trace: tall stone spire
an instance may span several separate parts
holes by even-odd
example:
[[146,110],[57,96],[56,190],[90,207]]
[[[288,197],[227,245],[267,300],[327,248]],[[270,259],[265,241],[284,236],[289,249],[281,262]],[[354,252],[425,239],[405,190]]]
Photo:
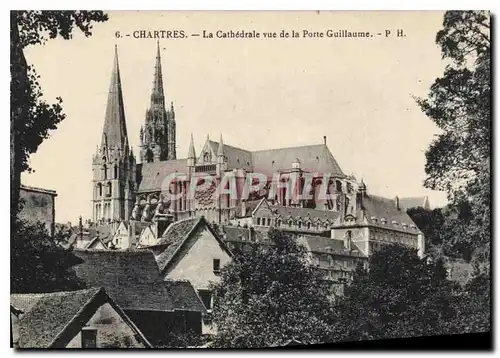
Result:
[[158,40],[155,63],[153,85],[151,95],[151,102],[146,114],[145,123],[140,137],[141,159],[142,162],[152,162],[176,159],[176,136],[175,115],[173,102],[168,110],[165,106],[166,101],[164,93],[161,62],[160,45]]
[[222,157],[224,155],[223,148],[224,147],[222,135],[221,133],[220,138],[218,149],[217,155],[218,157]]
[[164,92],[162,75],[161,62],[160,48],[159,41],[157,41],[157,50],[154,75],[153,83],[153,87],[151,95],[151,107],[155,106],[159,106],[164,109],[165,105],[165,99]]
[[193,135],[191,132],[191,136],[190,143],[188,153],[188,158],[196,158],[195,150],[194,145]]
[[92,199],[93,213],[93,221],[98,222],[109,222],[129,219],[134,199],[136,175],[136,162],[129,146],[125,117],[117,48],[115,44],[114,62],[111,77],[102,136],[101,145],[93,157],[92,167],[93,179],[93,195]]
[[127,132],[124,109],[123,97],[121,85],[121,81],[119,67],[117,46],[115,44],[115,49],[114,62],[112,71],[107,103],[101,144],[101,148],[119,148],[123,150],[128,146],[128,139]]

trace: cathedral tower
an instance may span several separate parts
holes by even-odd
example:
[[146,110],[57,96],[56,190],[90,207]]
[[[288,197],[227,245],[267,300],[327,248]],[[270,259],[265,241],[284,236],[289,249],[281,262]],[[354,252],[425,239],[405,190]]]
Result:
[[134,201],[136,161],[132,151],[129,146],[125,117],[117,50],[115,45],[115,55],[105,114],[105,118],[101,142],[96,151],[93,158],[93,220],[106,222],[129,219]]
[[150,106],[146,113],[144,126],[141,127],[140,136],[140,154],[141,162],[152,162],[176,159],[176,133],[175,114],[172,102],[168,111],[166,108],[161,66],[160,46],[158,41],[153,87],[151,97]]

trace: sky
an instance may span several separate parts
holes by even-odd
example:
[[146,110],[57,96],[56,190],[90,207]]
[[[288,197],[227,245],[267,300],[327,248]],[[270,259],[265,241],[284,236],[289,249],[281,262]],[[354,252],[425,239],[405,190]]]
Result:
[[[92,212],[92,156],[101,139],[115,43],[118,47],[120,68],[129,140],[138,159],[139,130],[145,119],[152,87],[157,39],[133,37],[134,31],[183,30],[188,36],[182,39],[160,39],[163,79],[167,102],[173,101],[176,113],[178,158],[186,158],[191,132],[198,154],[208,134],[217,142],[221,133],[225,144],[255,150],[323,143],[326,135],[328,147],[344,172],[363,179],[370,193],[389,197],[428,196],[433,207],[446,204],[446,194],[423,188],[426,149],[440,130],[420,111],[413,96],[425,96],[434,80],[442,75],[445,64],[434,38],[442,25],[443,13],[427,11],[389,12],[293,12],[193,12],[111,11],[107,22],[94,25],[91,38],[77,32],[72,40],[55,39],[26,49],[26,57],[41,77],[40,82],[46,100],[53,103],[58,95],[63,98],[63,108],[67,117],[31,157],[30,164],[36,172],[22,175],[22,184],[57,190],[56,222],[75,222],[79,216],[90,219]],[[237,39],[205,38],[190,34],[219,31],[277,32],[278,38]],[[325,33],[329,30],[368,31],[376,35],[369,38],[302,38],[303,30]],[[282,30],[299,32],[300,38],[279,38]],[[402,29],[405,37],[396,37],[397,29]],[[384,37],[387,29],[392,35]]]

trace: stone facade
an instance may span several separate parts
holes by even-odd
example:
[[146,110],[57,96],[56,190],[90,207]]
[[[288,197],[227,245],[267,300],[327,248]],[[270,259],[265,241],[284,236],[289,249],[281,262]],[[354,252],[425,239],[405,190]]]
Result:
[[56,191],[26,186],[22,185],[20,189],[21,211],[20,209],[19,218],[32,223],[42,222],[51,236],[54,232],[55,224],[55,199],[57,195]]

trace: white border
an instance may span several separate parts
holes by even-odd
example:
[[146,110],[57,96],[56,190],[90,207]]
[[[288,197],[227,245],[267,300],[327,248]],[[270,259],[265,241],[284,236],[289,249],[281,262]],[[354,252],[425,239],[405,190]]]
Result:
[[[17,9],[69,9],[138,10],[421,10],[482,9],[491,10],[493,14],[497,13],[499,1],[487,0],[478,0],[472,1],[456,0],[450,1],[422,0],[411,3],[400,1],[378,0],[338,1],[334,2],[313,0],[303,1],[290,0],[286,1],[270,0],[237,1],[221,0],[215,0],[208,2],[204,0],[180,0],[139,2],[135,1],[119,1],[120,7],[108,0],[67,1],[55,0],[47,0],[42,3],[35,0],[19,0],[15,2],[1,2],[4,4],[13,6]],[[2,12],[2,20],[0,25],[4,28],[0,31],[3,51],[1,70],[3,89],[2,104],[3,115],[1,121],[4,149],[1,153],[1,158],[4,163],[6,169],[10,160],[7,149],[8,138],[10,131],[8,119],[10,117],[9,104],[10,91],[9,87],[10,75],[8,71],[10,60],[8,46],[10,41],[9,36],[9,8]],[[12,356],[15,352],[10,349],[8,339],[10,330],[9,325],[10,319],[7,315],[7,306],[9,299],[10,278],[7,274],[10,270],[10,251],[4,245],[2,265],[2,285],[3,289],[1,301],[3,320],[1,318],[2,356]],[[9,228],[8,214],[10,209],[9,201],[4,198],[2,208],[2,229]],[[9,172],[4,168],[1,185],[5,193],[10,186]],[[171,355],[184,354],[192,354],[197,352],[162,352],[158,353]],[[84,355],[103,356],[111,353],[94,352],[89,353],[79,353]],[[417,354],[429,357],[438,356],[438,353],[427,353],[423,352]],[[340,352],[324,352],[323,354],[335,354],[340,357],[348,355]],[[271,354],[264,352],[247,352],[253,354],[266,355]],[[457,353],[440,353],[439,356],[451,356]],[[498,137],[498,125],[496,125],[494,137]],[[496,255],[499,245],[498,241],[494,247]],[[28,356],[34,355],[33,351],[22,354]],[[8,242],[8,237],[4,234],[3,242]],[[496,167],[499,160],[494,155]],[[497,68],[497,56],[493,67]],[[500,214],[496,213],[494,219],[498,219]],[[498,334],[498,328],[495,333],[495,342]],[[298,351],[298,353],[307,354],[307,351]],[[467,353],[468,357],[475,354]],[[495,90],[495,105],[497,97]],[[135,350],[134,355],[140,354]],[[492,240],[497,239],[495,234]],[[498,276],[494,275],[495,282]],[[237,353],[232,350],[231,354]],[[362,355],[358,353],[353,356]]]

